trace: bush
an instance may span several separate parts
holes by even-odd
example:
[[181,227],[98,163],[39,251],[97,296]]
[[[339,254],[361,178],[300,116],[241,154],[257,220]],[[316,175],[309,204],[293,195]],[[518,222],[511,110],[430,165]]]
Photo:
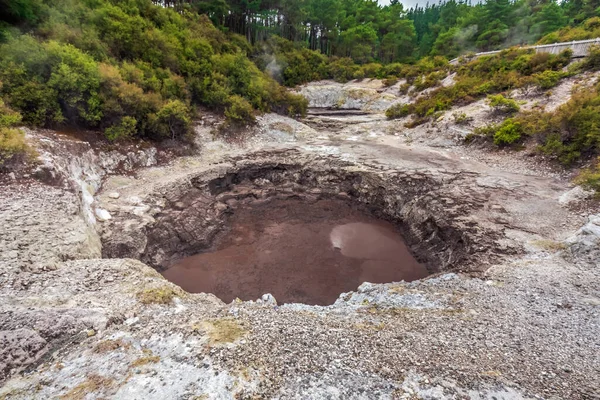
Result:
[[360,67],[355,64],[351,58],[341,58],[333,60],[329,65],[330,77],[336,81],[336,82],[345,83],[353,79],[354,79],[355,73],[360,70]]
[[521,139],[523,131],[520,123],[511,118],[509,118],[502,122],[495,132],[493,138],[494,144],[501,146],[513,144]]
[[106,129],[104,133],[107,139],[111,140],[111,141],[123,139],[130,138],[134,136],[137,130],[137,121],[134,117],[124,116],[118,124],[113,125]]
[[242,97],[237,95],[229,97],[229,104],[225,111],[225,115],[229,123],[235,124],[254,123],[255,121],[254,111],[252,107],[248,101]]
[[398,83],[399,79],[395,77],[390,77],[383,80],[383,84],[385,87],[389,87],[394,85]]
[[8,108],[0,99],[0,170],[4,169],[10,164],[16,162],[25,162],[29,156],[33,154],[33,152],[26,143],[24,133],[18,129],[12,127],[20,123],[21,119],[21,115]]
[[297,94],[291,93],[286,91],[283,98],[282,104],[285,108],[287,115],[291,117],[305,117],[308,107],[308,100],[304,96]]
[[29,152],[31,151],[25,140],[24,133],[18,129],[12,128],[0,127],[0,169],[2,169],[10,163],[17,161],[18,159],[25,160]]
[[387,109],[385,113],[387,118],[390,119],[395,119],[404,117],[409,115],[412,111],[411,105],[398,103],[398,104],[393,105]]
[[[253,49],[242,35],[226,35],[214,27],[206,16],[154,5],[150,1],[118,2],[99,0],[75,3],[69,0],[55,0],[39,25],[30,27],[32,35],[19,35],[16,29],[0,45],[0,95],[14,109],[20,113],[27,124],[50,127],[62,124],[103,131],[106,137],[115,140],[134,136],[161,139],[185,136],[190,130],[193,105],[201,104],[220,112],[227,112],[228,121],[237,121],[244,116],[253,123],[255,110],[267,112],[273,110],[290,115],[302,115],[306,109],[305,100],[295,95],[287,95],[273,78],[261,71],[246,56]],[[325,56],[292,44],[282,57],[274,59],[273,67],[281,69],[278,78],[294,83],[330,75]],[[359,68],[343,60],[335,74],[341,79]],[[368,74],[375,74],[381,66],[364,66]],[[290,42],[282,40],[275,45],[285,48]]]
[[[152,132],[162,138],[169,138],[173,139],[185,136],[190,133],[191,127],[191,119],[189,110],[187,106],[179,100],[172,100],[168,102],[155,114],[150,115],[151,118]],[[129,121],[130,125],[133,121]]]
[[463,125],[468,123],[472,121],[474,119],[473,118],[466,115],[466,113],[462,112],[456,112],[452,114],[454,119],[454,122],[459,125]]
[[402,95],[406,95],[408,92],[411,86],[411,84],[409,83],[404,83],[399,86],[399,93]]
[[598,158],[595,166],[582,170],[575,180],[576,183],[590,189],[594,190],[600,194],[600,158]]
[[490,95],[487,97],[489,105],[496,111],[504,113],[514,113],[519,111],[520,107],[515,100],[504,97],[501,93],[496,95]]
[[415,80],[414,83],[416,90],[421,91],[428,88],[436,86],[441,82],[439,81],[445,77],[446,73],[442,71],[434,72],[424,75],[420,76],[420,78]]
[[533,75],[534,82],[540,89],[544,90],[549,89],[557,85],[558,83],[565,75],[564,73],[557,71],[547,70],[540,73],[537,73]]
[[584,62],[584,66],[586,69],[595,70],[599,70],[600,68],[600,46],[596,45],[592,45],[589,49],[589,53]]

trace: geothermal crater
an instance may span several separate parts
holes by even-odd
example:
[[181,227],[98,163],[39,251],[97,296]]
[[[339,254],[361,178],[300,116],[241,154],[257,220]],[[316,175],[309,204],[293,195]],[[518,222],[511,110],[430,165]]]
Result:
[[212,293],[227,303],[237,298],[244,300],[254,300],[269,292],[281,303],[299,303],[325,305],[333,304],[341,293],[356,290],[362,282],[384,283],[404,280],[409,281],[427,276],[427,269],[413,258],[393,225],[359,211],[342,200],[319,200],[311,202],[295,199],[275,200],[247,205],[236,210],[229,220],[226,232],[215,244],[215,250],[184,258],[163,272],[164,277],[188,291]]
[[[189,292],[211,292],[224,301],[256,299],[269,292],[281,303],[297,302],[314,305],[332,305],[341,293],[356,290],[362,282],[383,283],[420,279],[431,273],[452,269],[458,261],[467,266],[479,250],[469,245],[477,234],[479,244],[490,243],[495,234],[472,225],[464,226],[461,221],[477,204],[466,207],[446,198],[444,182],[422,173],[394,174],[355,170],[348,165],[293,164],[263,162],[255,164],[241,163],[225,171],[206,171],[185,182],[162,189],[144,201],[156,204],[151,219],[116,219],[104,236],[103,256],[137,258],[159,270],[165,277]],[[495,247],[490,244],[484,250],[491,251]]]

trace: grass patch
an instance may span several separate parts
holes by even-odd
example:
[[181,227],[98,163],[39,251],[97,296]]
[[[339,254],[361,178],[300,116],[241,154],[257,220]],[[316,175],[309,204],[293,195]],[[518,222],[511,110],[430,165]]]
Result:
[[112,379],[100,376],[101,375],[89,375],[86,380],[75,387],[65,394],[59,397],[60,400],[82,400],[86,398],[90,394],[112,385],[113,381]]
[[594,190],[598,193],[600,193],[600,157],[599,157],[595,166],[582,170],[579,174],[575,180],[576,183],[588,189]]
[[236,321],[232,319],[217,319],[203,322],[201,327],[206,331],[209,337],[209,345],[217,345],[235,342],[237,340],[246,334],[246,330]]
[[567,247],[564,243],[552,240],[544,239],[540,239],[542,240],[537,240],[532,242],[533,245],[547,251],[553,252],[557,252],[566,249]]
[[119,339],[117,340],[112,340],[108,339],[110,340],[105,340],[97,343],[93,351],[96,353],[103,353],[110,352],[116,350],[120,348],[124,348],[126,349],[130,347],[129,344]]
[[274,130],[278,130],[289,134],[293,134],[294,133],[294,129],[289,125],[285,123],[281,122],[275,122],[269,125],[269,127]]
[[144,304],[168,304],[172,303],[174,297],[181,295],[180,291],[174,289],[168,286],[163,287],[146,289],[142,291],[137,293],[137,297],[140,302]]
[[139,367],[145,365],[153,363],[157,363],[161,360],[159,356],[145,356],[147,357],[142,357],[136,360],[131,363],[131,367],[136,368],[134,367]]

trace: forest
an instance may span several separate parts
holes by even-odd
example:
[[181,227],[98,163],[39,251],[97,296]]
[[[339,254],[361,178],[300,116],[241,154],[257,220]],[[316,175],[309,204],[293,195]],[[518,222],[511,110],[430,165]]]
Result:
[[[111,141],[135,137],[156,140],[180,138],[189,134],[198,106],[224,114],[229,127],[252,124],[258,112],[276,112],[293,116],[302,115],[306,110],[306,100],[284,88],[320,79],[347,80],[378,77],[392,84],[402,77],[422,88],[433,86],[449,71],[448,60],[461,54],[508,47],[515,44],[584,39],[600,36],[600,0],[569,0],[558,3],[552,0],[487,0],[481,3],[468,3],[454,0],[407,9],[397,0],[383,7],[374,0],[36,0],[0,0],[0,156],[6,158],[23,150],[22,138],[15,126],[22,124],[52,128],[67,126],[100,131]],[[465,79],[464,85],[478,84],[467,90],[471,98],[508,89],[503,79],[508,69],[517,67],[503,64],[495,76],[479,74],[476,82]],[[431,98],[436,105],[418,104],[411,111],[423,117],[454,104],[462,95],[440,100],[437,92]],[[545,78],[558,81],[564,61],[551,64]],[[531,80],[544,70],[530,70],[523,75]]]

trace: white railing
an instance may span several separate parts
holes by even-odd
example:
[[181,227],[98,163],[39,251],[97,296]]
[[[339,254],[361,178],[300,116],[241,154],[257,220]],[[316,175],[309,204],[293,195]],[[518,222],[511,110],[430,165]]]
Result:
[[[563,42],[543,45],[523,46],[518,47],[521,49],[535,49],[537,52],[541,52],[555,54],[557,54],[569,47],[573,52],[572,58],[579,58],[587,56],[590,46],[596,44],[600,45],[600,38],[594,38],[596,39],[591,39],[567,42]],[[473,55],[469,56],[470,59],[477,58],[481,56],[500,53],[503,50],[496,50],[494,51],[480,52]],[[450,64],[456,64],[461,57],[450,60]]]

